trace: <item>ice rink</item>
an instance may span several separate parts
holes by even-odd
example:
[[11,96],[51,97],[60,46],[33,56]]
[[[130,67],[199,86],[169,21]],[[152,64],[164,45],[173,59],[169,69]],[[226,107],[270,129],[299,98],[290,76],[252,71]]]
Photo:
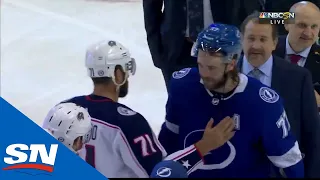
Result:
[[91,93],[93,88],[91,80],[86,74],[86,70],[84,66],[84,60],[86,47],[91,44],[104,39],[113,39],[120,42],[129,49],[136,60],[138,66],[136,75],[129,79],[129,95],[120,102],[143,114],[157,134],[164,119],[165,105],[167,96],[161,72],[153,66],[146,39],[144,27],[142,4],[139,0],[124,2],[117,0],[110,1],[78,0],[1,0],[1,96],[38,124],[41,124],[43,119],[50,108],[60,101],[73,96]]

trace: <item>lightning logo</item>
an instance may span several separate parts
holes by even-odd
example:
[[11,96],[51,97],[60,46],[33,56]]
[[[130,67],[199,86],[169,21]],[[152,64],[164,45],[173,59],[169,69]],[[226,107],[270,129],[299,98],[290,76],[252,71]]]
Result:
[[157,175],[161,177],[169,177],[171,174],[171,169],[166,167],[162,167],[157,170]]

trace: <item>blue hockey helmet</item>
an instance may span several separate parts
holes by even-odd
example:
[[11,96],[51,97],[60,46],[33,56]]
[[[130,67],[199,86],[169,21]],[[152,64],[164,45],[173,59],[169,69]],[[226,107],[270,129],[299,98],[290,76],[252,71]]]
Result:
[[199,34],[196,41],[193,46],[191,52],[191,56],[196,57],[198,56],[198,51],[201,50],[207,52],[219,52],[223,54],[227,58],[224,58],[224,63],[230,63],[235,56],[236,54],[237,59],[235,60],[238,60],[240,56],[242,49],[241,43],[240,32],[239,30],[236,26],[224,24],[215,23],[217,24],[212,24],[201,32]]

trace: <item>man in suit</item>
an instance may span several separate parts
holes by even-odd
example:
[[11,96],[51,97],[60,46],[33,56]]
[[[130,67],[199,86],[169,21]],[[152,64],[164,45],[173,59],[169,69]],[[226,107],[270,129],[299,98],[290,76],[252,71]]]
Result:
[[296,64],[307,69],[311,72],[316,96],[318,101],[317,103],[320,110],[320,46],[316,43],[320,29],[320,11],[318,7],[314,4],[309,2],[299,2],[292,6],[290,10],[291,12],[295,12],[296,16],[295,19],[294,24],[286,24],[285,27],[288,32],[288,36],[280,36],[279,41],[274,54],[285,59],[289,62]]
[[259,24],[259,14],[255,13],[246,18],[241,28],[242,39],[244,55],[239,61],[239,68],[241,72],[249,76],[255,77],[263,83],[271,87],[278,92],[284,101],[284,105],[291,128],[299,143],[301,151],[305,154],[304,160],[306,177],[320,177],[320,173],[319,169],[320,165],[320,119],[317,111],[311,76],[308,70],[290,63],[278,57],[272,55],[272,51],[276,48],[277,42],[277,30],[276,26],[269,24]]
[[[268,12],[287,12],[290,8],[292,6],[296,3],[297,3],[302,0],[264,0],[265,2],[265,11]],[[279,26],[278,31],[280,36],[281,35],[286,35],[287,33],[287,32],[284,27],[285,26]],[[309,2],[311,2],[319,6],[320,6],[320,0],[309,0]]]
[[197,66],[196,58],[190,56],[191,49],[196,38],[200,31],[214,22],[227,24],[240,25],[244,18],[255,10],[260,10],[260,4],[258,0],[229,0],[225,1],[217,0],[143,0],[144,19],[147,39],[153,62],[156,67],[161,69],[168,89],[169,81],[173,72],[183,68]]

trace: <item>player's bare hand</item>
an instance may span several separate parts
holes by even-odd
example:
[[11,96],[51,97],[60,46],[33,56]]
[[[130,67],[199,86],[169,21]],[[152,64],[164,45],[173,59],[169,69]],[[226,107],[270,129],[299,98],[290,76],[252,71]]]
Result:
[[214,120],[212,119],[208,122],[202,139],[206,142],[210,143],[211,145],[212,150],[217,148],[223,145],[224,144],[234,136],[234,129],[235,125],[233,119],[229,117],[225,117],[223,120],[214,127],[213,128],[213,124]]
[[314,92],[315,94],[318,107],[320,107],[320,96],[317,92],[317,91],[314,90]]
[[211,118],[209,122],[208,122],[202,138],[196,145],[201,154],[204,155],[211,151],[220,147],[223,145],[233,137],[235,133],[234,129],[235,125],[233,119],[229,117],[225,117],[224,119],[215,126],[213,127],[214,120]]

